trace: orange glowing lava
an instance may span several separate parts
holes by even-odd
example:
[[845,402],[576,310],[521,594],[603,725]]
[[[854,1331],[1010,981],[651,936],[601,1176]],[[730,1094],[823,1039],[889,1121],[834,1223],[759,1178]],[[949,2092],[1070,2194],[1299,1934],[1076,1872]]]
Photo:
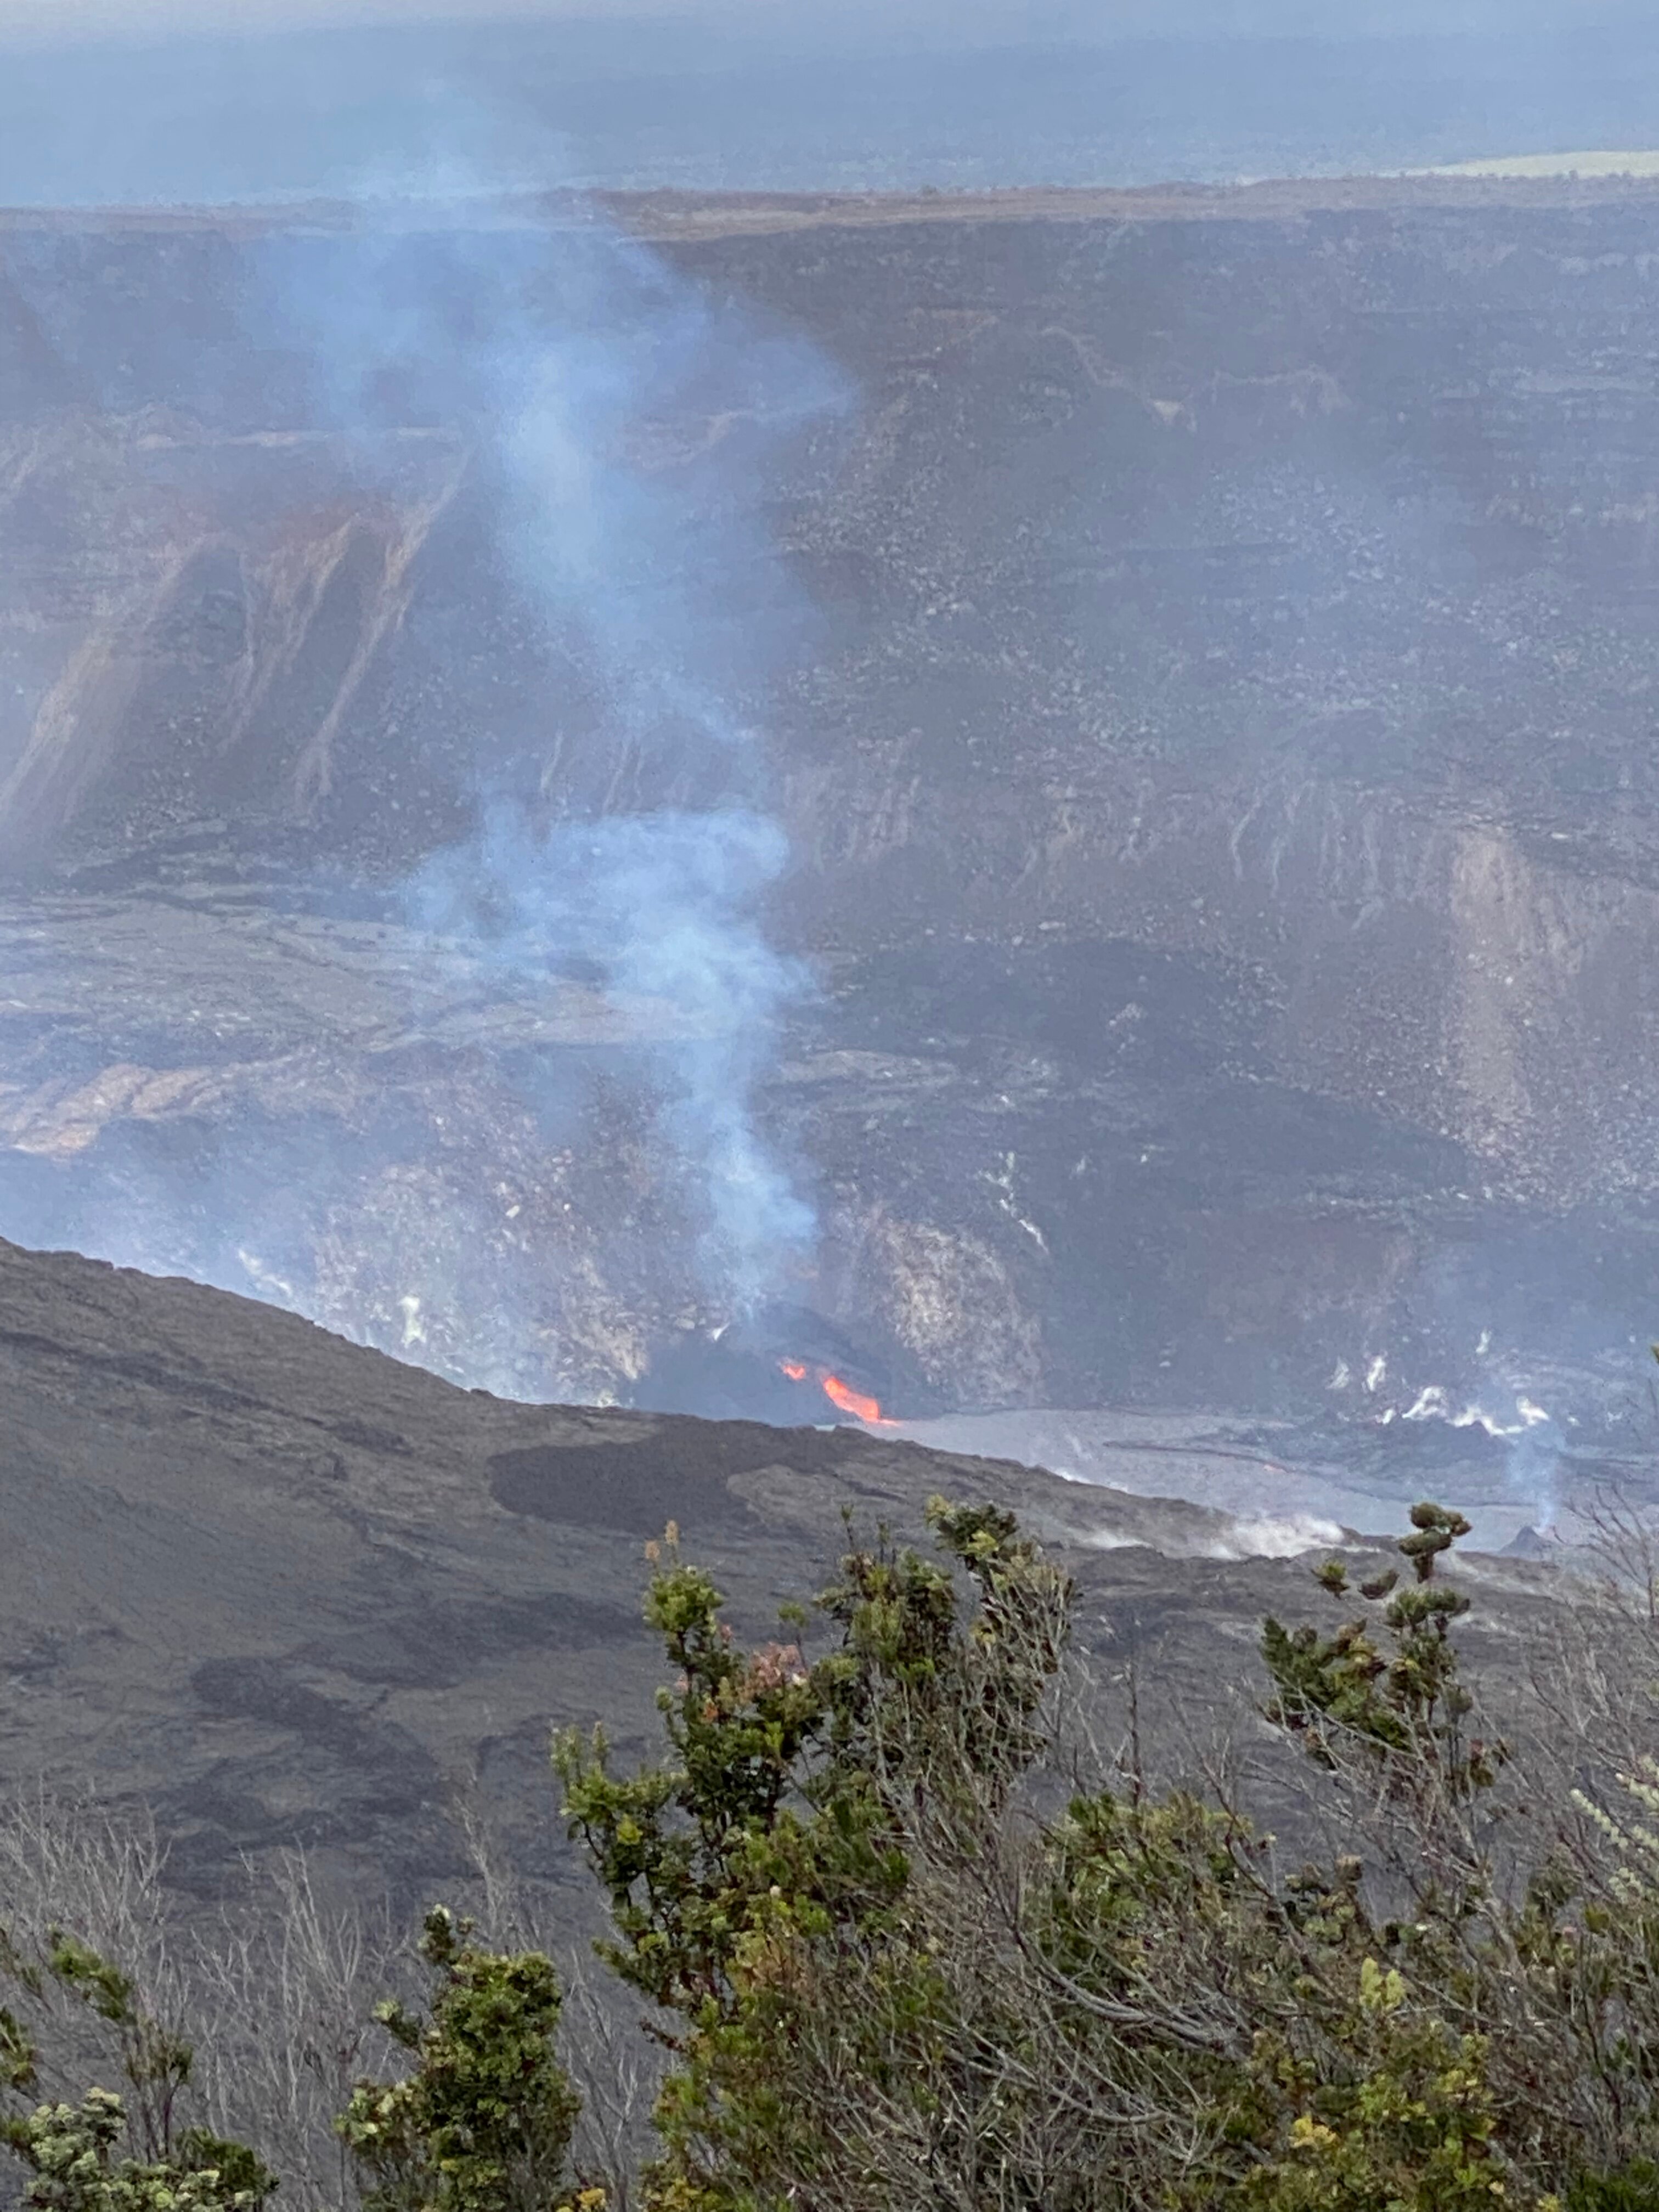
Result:
[[[851,1415],[869,1426],[896,1426],[899,1425],[884,1416],[878,1400],[857,1391],[836,1375],[819,1370],[817,1376],[825,1394],[838,1410]],[[806,1382],[811,1371],[806,1364],[790,1359],[779,1359],[779,1370],[793,1382]]]
[[827,1374],[822,1377],[822,1386],[826,1395],[840,1410],[850,1413],[865,1424],[874,1426],[896,1425],[884,1420],[879,1403],[875,1398],[856,1392],[834,1374]]

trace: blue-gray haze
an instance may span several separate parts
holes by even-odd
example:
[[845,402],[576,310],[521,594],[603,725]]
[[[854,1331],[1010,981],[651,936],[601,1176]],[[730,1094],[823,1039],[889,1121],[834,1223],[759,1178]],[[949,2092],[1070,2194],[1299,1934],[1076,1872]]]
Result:
[[[1650,9],[1608,15],[1569,7],[1439,11],[1445,27],[1431,33],[1402,7],[1344,20],[1395,35],[1308,34],[1304,9],[1261,5],[1161,11],[1184,36],[1086,37],[1101,12],[984,6],[968,19],[977,35],[940,38],[935,21],[899,11],[879,36],[857,11],[764,36],[684,13],[651,25],[632,16],[337,29],[237,39],[0,45],[0,205],[280,198],[346,190],[370,162],[384,173],[420,173],[440,138],[453,152],[458,110],[474,115],[472,153],[525,183],[801,189],[1115,184],[1409,167],[1523,150],[1652,144],[1659,75],[1659,25]],[[1018,34],[1021,20],[1048,27],[1041,40]]]

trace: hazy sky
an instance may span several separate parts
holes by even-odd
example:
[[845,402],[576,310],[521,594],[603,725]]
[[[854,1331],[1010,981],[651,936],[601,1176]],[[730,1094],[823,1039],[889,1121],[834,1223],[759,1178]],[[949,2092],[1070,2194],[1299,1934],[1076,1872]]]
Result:
[[0,0],[0,207],[302,199],[421,182],[459,168],[506,185],[803,190],[1112,184],[1384,170],[1530,152],[1653,146],[1659,76],[1656,0],[453,0],[438,14],[415,0]]
[[434,6],[409,0],[0,0],[0,37],[51,42],[89,36],[151,36],[179,29],[300,28],[325,23],[407,23],[420,20],[499,19],[507,16],[623,21],[672,16],[771,45],[842,44],[860,34],[1022,42],[1034,37],[1098,38],[1126,33],[1340,33],[1504,29],[1522,26],[1564,27],[1639,12],[1626,0],[453,0]]

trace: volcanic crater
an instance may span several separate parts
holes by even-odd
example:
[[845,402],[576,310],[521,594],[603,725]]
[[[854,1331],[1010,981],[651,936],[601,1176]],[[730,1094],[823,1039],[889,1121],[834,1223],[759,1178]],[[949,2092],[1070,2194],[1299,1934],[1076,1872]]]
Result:
[[[840,402],[750,453],[744,413],[685,393],[629,428],[629,465],[713,532],[738,518],[787,582],[730,576],[730,625],[702,642],[760,742],[792,859],[765,901],[770,937],[813,975],[754,1084],[759,1126],[817,1210],[816,1259],[778,1292],[827,1343],[757,1337],[698,1267],[695,1206],[653,1101],[654,1054],[697,1019],[668,998],[607,994],[580,968],[507,982],[410,914],[409,880],[471,834],[491,775],[558,818],[614,819],[700,796],[684,751],[621,748],[591,661],[542,620],[498,550],[503,485],[472,421],[416,391],[367,460],[257,314],[270,255],[301,271],[362,229],[350,210],[6,216],[0,223],[0,1224],[10,1234],[245,1289],[457,1381],[514,1395],[816,1422],[868,1413],[1097,1475],[1204,1437],[1309,1510],[1400,1498],[1443,1475],[1507,1534],[1578,1482],[1646,1479],[1636,1344],[1650,1321],[1659,1149],[1659,814],[1650,768],[1659,658],[1659,189],[1637,182],[1427,179],[1213,191],[793,199],[619,198],[602,212],[706,301],[830,365]],[[486,267],[586,219],[561,201],[495,207],[466,250]],[[763,621],[789,634],[758,674],[737,633]]]

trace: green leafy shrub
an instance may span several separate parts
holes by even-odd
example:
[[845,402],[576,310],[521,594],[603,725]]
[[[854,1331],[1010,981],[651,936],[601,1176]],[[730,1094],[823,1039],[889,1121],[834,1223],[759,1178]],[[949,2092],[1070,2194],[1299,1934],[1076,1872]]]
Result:
[[[1565,1916],[1577,1890],[1540,1880],[1511,1913],[1495,1892],[1479,1825],[1509,1753],[1474,1732],[1453,1631],[1468,1602],[1438,1572],[1466,1522],[1425,1504],[1401,1547],[1412,1578],[1381,1574],[1360,1587],[1361,1614],[1332,1632],[1267,1624],[1267,1717],[1325,1774],[1383,1809],[1418,1858],[1412,1917],[1376,1917],[1359,1857],[1281,1875],[1270,1842],[1233,1808],[1190,1794],[1085,1790],[1052,1807],[1065,1759],[1053,1715],[1068,1634],[1070,1586],[1006,1514],[933,1503],[934,1560],[887,1544],[852,1551],[816,1607],[830,1647],[810,1662],[796,1642],[742,1649],[711,1581],[669,1548],[657,1558],[646,1607],[677,1676],[660,1698],[668,1755],[628,1776],[613,1771],[603,1737],[558,1744],[568,1817],[611,1901],[611,1963],[653,2007],[673,2059],[656,2113],[662,2149],[647,2191],[653,2212],[905,2212],[926,2203],[1073,2212],[1255,2203],[1271,2212],[1464,2212],[1473,2205],[1540,2206],[1584,2157],[1576,2111],[1540,2110],[1538,2081],[1595,2035]],[[1520,2038],[1499,2032],[1552,1990],[1555,2012]],[[1340,1560],[1319,1571],[1328,1594],[1349,1594]]]
[[[129,2097],[100,2087],[88,2087],[78,2103],[46,2103],[0,2118],[0,2140],[28,2170],[24,2201],[39,2212],[256,2212],[277,2187],[277,2179],[248,2148],[179,2120],[179,2100],[191,2081],[192,2046],[155,2018],[140,2001],[133,1979],[74,1935],[54,1928],[41,1956],[30,1957],[9,1932],[0,1929],[0,1967],[26,1995],[39,1999],[50,1985],[76,2000],[112,2031]],[[15,2012],[0,2008],[0,2088],[23,2098],[38,2089],[38,2056],[33,2039]],[[122,2154],[137,2141],[145,2154]]]
[[[738,1640],[714,1583],[668,1543],[654,1549],[645,1612],[669,1659],[659,1758],[619,1772],[602,1735],[557,1741],[566,1816],[609,1904],[608,1959],[666,2057],[642,2197],[620,2175],[623,2212],[1659,2212],[1659,1764],[1643,1748],[1588,1766],[1543,1808],[1510,1747],[1478,1722],[1456,1636],[1469,1601],[1443,1571],[1466,1523],[1431,1503],[1413,1508],[1401,1565],[1353,1583],[1343,1558],[1319,1567],[1324,1622],[1262,1630],[1273,1788],[1296,1791],[1343,1844],[1297,1869],[1222,1788],[1152,1789],[1139,1768],[1102,1780],[1061,1730],[1073,1594],[1066,1577],[1002,1510],[932,1501],[932,1553],[879,1540],[848,1549],[834,1583],[756,1649]],[[337,2124],[364,2212],[607,2212],[607,2192],[570,2172],[579,2102],[558,2052],[562,1990],[545,1955],[491,1950],[441,1907],[425,1920],[428,2002],[375,2015],[410,2063],[398,2079],[359,2083]],[[30,1950],[0,1935],[0,1966],[16,2002],[0,2010],[0,2127],[36,2212],[258,2212],[276,2184],[252,2151],[189,2124],[195,2053],[100,1952],[56,1929]],[[33,2020],[46,1996],[99,2026],[122,2087],[40,2099]]]
[[380,2007],[377,2017],[416,2063],[406,2077],[390,2084],[361,2083],[339,2123],[359,2172],[367,2212],[548,2212],[560,2191],[579,2104],[554,2047],[562,1999],[551,1962],[539,1954],[500,1954],[472,1945],[471,1923],[437,1906],[426,1917],[422,1948],[434,1981],[428,2015],[422,2020],[391,2001]]
[[128,2125],[122,2099],[109,2091],[93,2088],[78,2106],[42,2106],[26,2117],[8,2119],[0,2134],[30,2172],[24,2200],[36,2212],[256,2212],[277,2185],[276,2178],[243,2146],[218,2140],[202,2131],[185,2131],[172,2159],[147,2161],[118,2154]]

